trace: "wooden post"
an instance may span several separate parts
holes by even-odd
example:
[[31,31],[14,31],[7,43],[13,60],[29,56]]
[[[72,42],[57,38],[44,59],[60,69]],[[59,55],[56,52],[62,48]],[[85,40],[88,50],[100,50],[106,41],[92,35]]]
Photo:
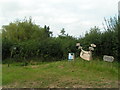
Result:
[[8,68],[10,66],[8,61]]

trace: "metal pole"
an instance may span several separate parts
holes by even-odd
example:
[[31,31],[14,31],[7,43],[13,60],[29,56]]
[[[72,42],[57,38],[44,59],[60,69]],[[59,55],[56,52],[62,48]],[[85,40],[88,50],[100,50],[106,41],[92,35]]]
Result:
[[118,17],[120,17],[120,0],[118,3]]

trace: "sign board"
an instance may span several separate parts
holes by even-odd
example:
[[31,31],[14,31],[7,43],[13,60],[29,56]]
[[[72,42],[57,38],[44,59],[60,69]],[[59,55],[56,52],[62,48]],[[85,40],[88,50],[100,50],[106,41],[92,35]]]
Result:
[[69,53],[68,56],[68,60],[73,60],[74,58],[74,53]]
[[114,57],[112,56],[110,56],[104,55],[103,58],[104,61],[113,62],[114,61]]

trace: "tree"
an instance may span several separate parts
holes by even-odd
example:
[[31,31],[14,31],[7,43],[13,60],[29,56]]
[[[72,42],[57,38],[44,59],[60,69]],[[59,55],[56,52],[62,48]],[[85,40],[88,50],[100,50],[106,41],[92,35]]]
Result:
[[50,27],[48,25],[48,28],[45,24],[44,28],[46,36],[47,37],[52,37],[53,35],[51,30],[50,32]]
[[110,54],[108,55],[113,55],[115,58],[119,60],[120,56],[118,53],[118,51],[120,47],[120,45],[118,45],[119,43],[119,38],[120,36],[117,34],[119,34],[120,26],[120,20],[118,16],[118,18],[116,17],[112,18],[111,18],[107,20],[105,18],[105,22],[106,28],[104,26],[105,31],[106,32],[104,32],[102,37],[104,37],[102,39],[104,43],[104,46],[106,46],[106,53]]
[[32,23],[31,18],[28,20],[20,21],[16,21],[12,23],[11,23],[8,25],[3,26],[2,28],[2,32],[3,38],[5,37],[10,40],[17,42],[28,40],[32,38],[32,34],[36,31],[38,31],[36,30],[40,28],[36,25]]
[[60,32],[63,37],[65,35],[65,31],[63,27],[62,30]]

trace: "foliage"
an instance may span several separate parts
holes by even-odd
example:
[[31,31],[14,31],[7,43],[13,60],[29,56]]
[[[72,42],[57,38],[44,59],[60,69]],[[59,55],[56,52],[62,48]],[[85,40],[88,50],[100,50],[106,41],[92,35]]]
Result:
[[119,44],[118,39],[118,31],[119,29],[117,28],[120,28],[120,23],[118,19],[116,18],[110,18],[110,20],[106,20],[105,18],[105,22],[106,28],[104,26],[105,31],[103,32],[101,32],[99,28],[95,26],[95,27],[90,29],[90,31],[85,34],[85,37],[79,39],[79,41],[82,45],[84,48],[84,49],[88,50],[89,45],[92,43],[96,44],[97,47],[95,48],[94,55],[97,56],[103,57],[103,55],[110,55],[114,56],[117,61],[118,59],[118,55],[119,57],[118,52],[118,46],[119,48],[118,42]]
[[7,39],[8,38],[3,38],[2,41],[2,59],[4,59],[8,57],[10,57],[10,53],[11,53],[10,49],[13,45],[13,42]]
[[94,28],[91,28],[89,33],[86,33],[84,38],[80,38],[81,47],[82,45],[84,49],[87,50],[88,50],[88,49],[91,43],[92,45],[92,43],[96,44],[97,47],[95,49],[95,53],[93,54],[99,55],[101,51],[100,52],[101,40],[101,33],[99,28],[95,26]]
[[63,53],[63,59],[67,58],[69,52],[70,53],[71,52],[76,53],[77,49],[76,51],[75,45],[77,41],[76,39],[71,36],[66,36],[68,35],[62,36],[60,35],[57,39],[57,41],[59,41],[61,45],[62,55]]
[[[3,60],[5,56],[6,57],[10,57],[10,56],[14,58],[15,57],[22,57],[26,58],[30,56],[35,56],[38,48],[38,41],[40,41],[44,40],[48,38],[50,38],[50,36],[52,33],[53,32],[49,31],[49,27],[45,28],[40,27],[37,25],[33,23],[31,18],[29,18],[29,20],[24,19],[23,21],[16,21],[13,23],[8,24],[10,25],[6,25],[2,27],[2,34],[3,50]],[[12,49],[17,48],[14,50]],[[14,55],[11,55],[12,54]]]
[[72,52],[75,53],[76,57],[80,55],[79,54],[80,51],[76,49],[76,46],[75,46],[77,42],[81,42],[80,43],[84,50],[88,50],[88,48],[92,43],[96,44],[97,48],[96,46],[94,53],[93,51],[93,55],[99,57],[103,57],[103,55],[111,55],[115,57],[115,59],[120,56],[118,54],[118,48],[120,47],[118,44],[118,31],[120,27],[120,24],[119,19],[115,18],[110,18],[110,20],[105,20],[106,27],[104,32],[101,32],[98,26],[97,28],[96,26],[90,29],[90,31],[85,34],[85,37],[79,38],[78,39],[65,33],[65,29],[63,28],[60,33],[61,33],[58,37],[54,37],[51,35],[53,35],[51,31],[50,32],[50,27],[45,25],[43,28],[36,24],[32,22],[32,18],[29,18],[29,20],[25,19],[22,21],[19,20],[9,24],[10,25],[4,25],[2,28],[2,45],[3,45],[2,49],[2,53],[3,59],[8,58],[15,58],[16,60],[21,59],[24,61],[30,58],[35,57],[37,57],[44,58],[40,61],[51,61],[56,60],[65,59],[68,57],[68,53]]
[[29,20],[26,20],[26,19],[22,21],[16,21],[13,23],[8,24],[10,25],[6,25],[2,27],[2,32],[3,38],[6,38],[11,41],[18,42],[26,41],[32,39],[37,39],[41,40],[46,38],[51,36],[49,34],[53,33],[50,31],[49,32],[49,27],[45,28],[40,27],[32,22],[32,21],[31,17]]

